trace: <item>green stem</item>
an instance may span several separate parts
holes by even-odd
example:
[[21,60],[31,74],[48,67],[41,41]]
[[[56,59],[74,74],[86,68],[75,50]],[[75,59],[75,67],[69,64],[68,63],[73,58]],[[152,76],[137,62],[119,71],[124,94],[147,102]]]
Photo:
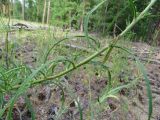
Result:
[[[89,62],[96,57],[108,49],[108,53],[107,53],[108,55],[108,57],[113,49],[113,47],[108,45],[107,45],[100,50],[84,60],[78,64],[71,68],[56,75],[48,77],[49,78],[46,78],[38,80],[32,82],[32,85],[44,82],[58,78],[76,69],[85,64]],[[126,27],[126,29],[118,36],[114,39],[113,40],[112,45],[116,45],[116,44],[120,38],[124,36],[138,21],[144,17],[144,16],[148,11],[154,4],[157,0],[151,0],[150,4],[144,9],[138,17],[134,19],[128,27]],[[11,89],[15,89],[20,87],[20,85],[16,86]],[[108,48],[109,46],[109,50]]]
[[111,52],[112,52],[113,46],[115,46],[119,39],[125,35],[138,21],[145,17],[145,15],[148,11],[155,3],[157,0],[151,0],[150,4],[140,13],[138,17],[134,18],[132,22],[131,21],[130,25],[128,25],[126,29],[118,36],[116,36],[118,37],[114,39],[111,45],[111,48],[110,46],[105,57],[104,62],[107,60],[108,60],[109,57]]

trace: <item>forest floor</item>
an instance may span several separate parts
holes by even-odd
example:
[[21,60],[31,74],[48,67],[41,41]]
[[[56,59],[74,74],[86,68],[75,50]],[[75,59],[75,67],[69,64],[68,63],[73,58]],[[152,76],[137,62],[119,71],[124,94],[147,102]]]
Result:
[[[94,120],[147,120],[148,114],[148,100],[147,96],[145,83],[143,79],[140,80],[137,85],[130,89],[122,89],[117,96],[120,99],[109,99],[106,101],[106,105],[100,106],[101,108],[96,107],[98,106],[90,106],[90,99],[97,100],[103,88],[105,88],[107,84],[106,77],[94,71],[94,70],[89,73],[86,67],[84,66],[77,69],[70,74],[61,78],[65,91],[70,91],[64,93],[65,99],[65,106],[61,112],[57,114],[57,113],[61,108],[61,96],[62,92],[60,87],[55,86],[53,83],[45,85],[39,85],[29,89],[27,93],[32,103],[36,116],[36,120],[55,120],[53,119],[56,115],[56,119],[63,120],[80,120],[80,114],[74,99],[78,98],[82,107],[83,115],[83,119],[87,120],[91,119],[91,113],[94,113]],[[160,120],[160,112],[159,114],[160,106],[160,48],[151,46],[145,43],[135,42],[130,42],[129,45],[130,47],[142,61],[145,65],[148,73],[148,77],[151,83],[153,102],[153,111],[152,120]],[[35,41],[35,38],[31,36],[20,38],[24,41],[16,50],[16,58],[22,60],[22,62],[34,68],[36,63],[38,59],[37,56],[38,52],[36,48],[38,46]],[[14,120],[20,120],[20,114],[23,120],[30,120],[31,115],[29,111],[24,106],[24,101],[23,97],[20,97],[16,104],[17,107],[13,110],[14,116]],[[131,65],[131,74],[124,72],[120,73],[118,81],[123,84],[126,84],[126,76],[130,77],[130,82],[134,79],[133,75],[137,73],[137,71],[134,66]],[[128,64],[130,64],[135,61],[128,57]],[[10,35],[10,41],[18,36]],[[0,47],[4,47],[3,42]],[[90,88],[88,88],[88,84],[90,84]],[[92,67],[88,69],[93,69]]]
[[[145,83],[142,79],[135,88],[129,90],[125,89],[120,92],[118,96],[119,96],[119,100],[108,100],[107,103],[110,107],[106,110],[100,112],[94,120],[147,120],[148,114],[148,104]],[[97,99],[100,92],[107,85],[105,77],[98,77],[95,75],[89,76],[83,67],[73,72],[70,78],[64,78],[68,80],[66,80],[67,87],[72,88],[73,91],[79,98],[83,107],[84,120],[88,120],[87,115],[85,114],[90,114],[88,109],[89,109],[88,97],[90,93],[89,92],[87,86],[85,83],[87,79],[91,79],[91,87],[92,95],[93,99]],[[145,61],[149,79],[151,83],[152,90],[153,104],[153,113],[152,120],[160,120],[160,116],[159,112],[160,108],[160,48],[153,52],[147,51],[152,47],[144,43],[132,43],[132,48],[137,51],[137,55],[143,58],[154,60],[155,61]],[[54,115],[56,111],[61,105],[60,98],[61,94],[61,90],[57,88],[53,87],[49,85],[44,85],[36,87],[29,90],[30,95],[31,95],[30,99],[31,99],[37,116],[37,120],[47,120],[50,116]],[[66,95],[68,110],[61,116],[60,120],[79,120],[79,113],[74,102],[71,98],[67,98],[67,93]],[[25,63],[30,64],[34,64],[33,55],[32,57],[33,44],[26,44],[25,47],[26,53],[22,53],[28,58],[24,58]],[[127,74],[119,78],[120,82],[125,83],[123,80]],[[30,51],[27,50],[29,47]],[[127,108],[124,107],[126,104]]]

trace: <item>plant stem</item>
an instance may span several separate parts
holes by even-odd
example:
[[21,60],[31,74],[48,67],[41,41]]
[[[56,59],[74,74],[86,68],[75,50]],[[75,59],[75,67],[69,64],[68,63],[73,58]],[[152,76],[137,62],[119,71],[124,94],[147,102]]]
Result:
[[[141,12],[137,18],[133,19],[133,20],[130,25],[128,25],[124,31],[118,36],[114,39],[113,38],[113,43],[112,41],[111,46],[107,45],[98,51],[96,52],[92,55],[87,58],[73,67],[56,75],[52,76],[42,79],[34,81],[32,81],[31,85],[32,83],[32,85],[37,84],[51,80],[58,78],[76,69],[85,64],[86,64],[99,55],[108,49],[108,51],[106,55],[108,56],[107,58],[109,58],[110,53],[112,52],[114,44],[115,46],[116,44],[120,38],[124,36],[139,20],[141,20],[148,11],[155,3],[158,0],[151,0],[151,1],[147,7]],[[15,89],[20,87],[20,85],[16,86],[15,86],[11,89]]]

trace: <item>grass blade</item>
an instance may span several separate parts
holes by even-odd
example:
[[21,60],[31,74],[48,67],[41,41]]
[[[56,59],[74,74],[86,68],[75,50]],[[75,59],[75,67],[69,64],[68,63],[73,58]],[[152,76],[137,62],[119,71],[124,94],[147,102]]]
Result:
[[117,98],[115,95],[116,94],[121,90],[124,88],[128,88],[131,84],[126,84],[128,85],[123,85],[110,90],[111,91],[105,91],[103,95],[100,97],[99,98],[98,102],[101,103],[103,103],[106,99],[110,97]]
[[134,0],[128,0],[130,5],[130,7],[133,17],[133,19],[137,17],[136,11],[137,12],[134,2],[132,1]]
[[35,112],[34,112],[32,104],[30,100],[26,94],[25,99],[26,103],[28,108],[31,113],[31,119],[34,120],[35,120]]
[[152,115],[153,106],[152,105],[152,93],[150,83],[150,81],[147,76],[147,73],[144,66],[137,57],[135,57],[133,53],[131,53],[128,49],[118,46],[113,46],[119,48],[123,50],[132,55],[135,60],[136,60],[137,66],[143,75],[146,85],[147,89],[147,96],[149,100],[148,101],[149,108],[148,109],[148,120],[150,120]]
[[149,106],[148,113],[148,120],[150,120],[152,115],[152,108],[153,110],[152,103],[152,93],[150,84],[150,80],[148,79],[146,69],[145,71],[144,65],[138,60],[140,59],[136,59],[137,66],[142,73],[146,84],[147,90],[147,95],[149,100],[148,101]]
[[97,5],[91,10],[89,11],[85,17],[84,22],[84,29],[86,37],[88,37],[88,27],[89,19],[93,12],[95,12],[100,6],[104,4],[107,0],[104,0]]

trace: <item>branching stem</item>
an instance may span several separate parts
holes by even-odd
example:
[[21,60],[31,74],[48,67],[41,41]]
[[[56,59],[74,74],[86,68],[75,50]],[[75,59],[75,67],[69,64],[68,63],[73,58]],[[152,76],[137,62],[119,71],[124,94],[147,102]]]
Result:
[[[112,41],[111,45],[107,45],[87,58],[73,67],[56,75],[52,76],[42,79],[34,81],[32,81],[31,85],[39,84],[40,83],[55,79],[60,77],[76,69],[85,64],[86,64],[99,55],[105,51],[108,50],[106,55],[108,56],[107,59],[109,58],[110,54],[112,51],[114,47],[112,46],[115,46],[120,38],[122,38],[136,23],[143,18],[144,18],[145,15],[148,11],[155,3],[158,0],[151,0],[151,1],[147,7],[135,18],[133,20],[130,24],[131,25],[128,25],[124,31]],[[20,85],[16,86],[15,86],[11,89],[16,89],[20,87]]]

